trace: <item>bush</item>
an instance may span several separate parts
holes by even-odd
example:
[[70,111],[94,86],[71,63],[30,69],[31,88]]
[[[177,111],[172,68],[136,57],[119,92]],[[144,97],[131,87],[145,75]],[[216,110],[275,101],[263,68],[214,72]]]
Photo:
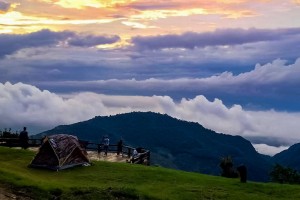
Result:
[[300,174],[295,170],[289,167],[284,167],[278,164],[276,164],[273,168],[270,174],[271,181],[275,182],[284,183],[295,184],[295,183],[299,184],[300,182]]
[[229,178],[236,178],[238,177],[238,173],[234,170],[233,166],[233,162],[231,157],[229,156],[222,158],[221,161],[220,166],[222,169],[222,171],[221,176]]

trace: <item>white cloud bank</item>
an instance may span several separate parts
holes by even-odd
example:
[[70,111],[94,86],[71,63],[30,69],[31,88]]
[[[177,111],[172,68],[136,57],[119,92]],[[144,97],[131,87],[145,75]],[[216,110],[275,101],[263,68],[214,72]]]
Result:
[[277,147],[271,146],[264,144],[255,144],[253,145],[255,149],[259,152],[263,152],[264,154],[272,156],[280,152],[289,148],[288,146],[283,146]]
[[[167,96],[114,96],[83,92],[71,95],[58,95],[45,90],[42,91],[34,86],[21,83],[13,84],[7,82],[0,85],[0,128],[11,128],[20,130],[24,126],[28,126],[32,130],[46,130],[52,128],[57,125],[73,123],[89,119],[95,116],[102,115],[111,115],[135,111],[150,111],[164,113],[183,120],[198,122],[204,126],[217,132],[248,137],[255,137],[274,138],[282,142],[283,145],[291,145],[300,141],[300,113],[277,112],[273,110],[265,111],[249,111],[245,110],[239,105],[235,105],[229,108],[225,106],[221,100],[217,99],[210,101],[203,96],[198,96],[192,99],[183,99],[179,102],[176,102],[171,98]],[[257,146],[257,150],[270,154],[275,151],[274,147],[271,152],[260,146]]]

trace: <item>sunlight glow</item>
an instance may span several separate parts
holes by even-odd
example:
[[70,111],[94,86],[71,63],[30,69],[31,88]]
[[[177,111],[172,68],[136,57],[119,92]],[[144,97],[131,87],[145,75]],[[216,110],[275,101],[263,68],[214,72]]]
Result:
[[[117,30],[118,34],[123,34],[129,30],[131,35],[137,34],[146,35],[158,31],[164,33],[178,33],[186,31],[202,31],[215,28],[219,21],[225,20],[232,21],[228,26],[245,26],[242,22],[243,18],[248,18],[247,20],[254,20],[249,18],[265,18],[263,8],[269,4],[272,6],[272,12],[288,12],[291,6],[298,7],[300,0],[292,0],[287,3],[273,5],[272,0],[254,0],[254,6],[248,6],[249,0],[218,0],[206,1],[192,0],[188,1],[176,0],[169,1],[157,0],[153,1],[149,0],[33,0],[22,0],[21,3],[10,3],[10,9],[2,9],[6,11],[0,16],[1,32],[4,33],[15,32],[15,33],[36,31],[46,28],[53,30],[62,30],[67,29],[77,31],[84,27],[84,31],[95,32],[104,32],[110,29]],[[199,24],[208,24],[205,20],[212,20],[213,27],[205,26],[199,28]],[[96,26],[100,24],[106,24],[104,27]],[[177,24],[178,17],[183,18]],[[294,20],[293,26],[299,22]],[[219,24],[219,26],[225,26],[225,24]],[[259,27],[265,24],[258,24]],[[38,13],[36,10],[42,10]]]
[[[58,1],[53,1],[55,2],[54,4],[58,5],[65,8],[66,8],[85,9],[86,7],[101,8],[108,8],[116,6],[114,5],[124,4],[136,1],[134,0],[60,0]],[[49,2],[49,0],[45,0],[43,1]]]
[[14,31],[11,29],[2,29],[2,27],[0,30],[0,34],[12,33]]
[[139,14],[131,16],[131,18],[136,19],[141,19],[156,20],[162,18],[166,18],[170,16],[187,16],[201,14],[206,14],[206,11],[203,9],[190,9],[186,10],[149,10],[141,12],[141,14]]
[[0,24],[5,25],[13,25],[17,26],[22,25],[58,25],[71,24],[75,25],[84,24],[98,24],[109,23],[117,20],[119,19],[98,19],[78,20],[57,20],[45,18],[37,17],[26,16],[19,12],[13,11],[2,15],[0,19]]
[[128,21],[122,21],[122,25],[123,24],[130,27],[140,29],[152,28],[156,28],[158,27],[152,26],[148,26],[144,24],[136,22]]
[[300,0],[294,0],[294,4],[295,3],[300,5]]

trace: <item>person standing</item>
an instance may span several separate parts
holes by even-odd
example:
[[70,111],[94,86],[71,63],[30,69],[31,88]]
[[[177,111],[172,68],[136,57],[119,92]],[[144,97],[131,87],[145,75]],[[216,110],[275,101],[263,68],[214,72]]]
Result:
[[237,168],[238,173],[239,171],[240,181],[240,182],[245,183],[247,182],[247,167],[243,164],[241,165],[238,167]]
[[120,140],[119,141],[117,145],[117,155],[120,155],[122,152],[123,143],[122,139]]
[[109,140],[108,136],[105,136],[103,140],[103,146],[104,148],[105,156],[107,156],[107,154],[109,147]]
[[25,126],[23,129],[24,130],[20,132],[19,138],[21,146],[23,149],[27,149],[28,147],[28,138],[29,140],[27,129]]

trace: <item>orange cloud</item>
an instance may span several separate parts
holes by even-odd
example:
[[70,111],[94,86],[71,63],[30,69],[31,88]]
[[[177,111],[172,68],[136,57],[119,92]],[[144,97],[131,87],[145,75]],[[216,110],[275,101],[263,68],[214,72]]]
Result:
[[40,2],[51,3],[58,5],[64,8],[68,8],[83,9],[90,7],[97,8],[108,8],[113,7],[117,5],[131,3],[129,2],[133,2],[136,0],[39,0]]
[[248,8],[247,4],[247,0],[225,0],[203,1],[194,0],[186,1],[181,0],[161,1],[155,1],[155,2],[147,0],[142,1],[138,1],[127,4],[126,7],[128,9],[134,9],[137,13],[130,17],[134,18],[149,19],[153,20],[154,19],[165,18],[169,17],[180,16],[203,15],[217,15],[224,16],[230,18],[237,18],[253,16],[257,15],[256,11]]
[[86,24],[98,24],[109,23],[116,20],[112,19],[101,19],[81,20],[69,20],[63,19],[59,20],[55,19],[50,19],[41,17],[27,16],[19,12],[13,11],[3,14],[0,19],[0,23],[3,25],[17,26],[34,25],[40,24],[49,25],[60,25],[71,24],[75,25]]
[[[255,11],[249,9],[244,4],[247,0],[214,0],[206,1],[192,0],[188,1],[178,0],[171,0],[167,1],[163,0],[149,1],[151,0],[38,0],[39,2],[44,3],[44,9],[46,9],[48,15],[58,15],[63,16],[66,18],[74,18],[78,17],[88,19],[86,18],[113,17],[120,16],[129,18],[142,19],[156,19],[177,16],[187,16],[201,14],[211,14],[224,15],[235,18],[240,17],[249,16],[249,13],[255,13]],[[31,4],[30,6],[34,8]]]
[[[7,15],[1,16],[0,21],[2,25],[11,26],[22,26],[23,31],[36,31],[43,28],[50,28],[56,30],[69,29],[74,30],[87,29],[92,32],[95,30],[100,31],[100,27],[90,26],[92,24],[101,24],[105,23],[111,25],[106,27],[106,31],[116,30],[129,31],[138,31],[135,29],[143,29],[143,35],[146,30],[152,33],[154,32],[153,28],[160,28],[160,33],[164,31],[169,33],[170,29],[166,30],[165,27],[175,27],[171,30],[181,31],[186,30],[185,22],[190,24],[189,30],[199,29],[189,21],[190,17],[194,18],[199,16],[199,23],[202,22],[200,17],[204,16],[204,19],[212,18],[227,19],[238,19],[257,16],[264,11],[265,6],[273,4],[280,5],[269,0],[235,0],[191,0],[187,1],[183,0],[93,0],[12,0],[11,8],[14,2],[19,2],[18,6],[6,12]],[[206,23],[216,23],[216,21],[206,21]],[[186,21],[177,25],[180,16],[180,21]],[[296,4],[300,0],[294,0]],[[177,22],[172,21],[177,19]],[[10,30],[7,28],[6,32]]]
[[300,6],[300,0],[294,0],[295,5],[296,4],[299,4]]
[[17,7],[19,4],[20,3],[9,3],[5,1],[0,0],[0,14],[3,13],[9,12],[10,11]]
[[61,19],[53,19],[45,17],[31,16],[23,14],[20,12],[14,11],[13,11],[2,14],[0,18],[1,29],[0,33],[8,33],[12,32],[19,33],[25,33],[34,32],[43,29],[50,28],[53,30],[60,30],[56,28],[60,26],[65,27],[70,27],[72,30],[71,26],[76,27],[76,26],[89,25],[95,25],[113,23],[111,22],[115,21],[119,19],[110,18],[104,19],[106,18],[100,19],[82,19],[84,20],[77,19],[73,20]]
[[122,21],[122,25],[123,24],[130,27],[138,29],[154,28],[158,28],[154,26],[149,26],[141,23],[129,21]]

